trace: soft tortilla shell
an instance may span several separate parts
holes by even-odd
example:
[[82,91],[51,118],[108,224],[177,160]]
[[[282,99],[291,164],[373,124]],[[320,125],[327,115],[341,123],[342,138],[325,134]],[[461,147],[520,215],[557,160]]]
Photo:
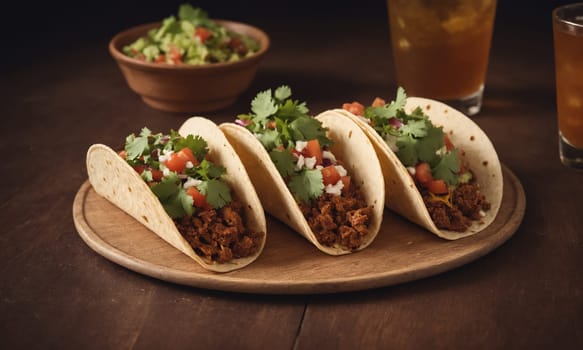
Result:
[[[173,221],[167,214],[158,199],[138,173],[113,150],[107,146],[100,144],[95,144],[90,147],[87,153],[87,169],[90,182],[97,193],[104,197],[173,246],[196,261],[205,269],[216,272],[226,272],[244,267],[258,258],[265,244],[265,235],[260,248],[256,254],[226,263],[220,263],[210,262],[197,255],[189,244],[182,236],[176,227]],[[266,233],[266,224],[263,209],[255,191],[250,184],[248,176],[236,154],[216,124],[206,118],[194,117],[187,120],[179,130],[182,136],[189,134],[199,135],[207,141],[211,157],[216,163],[225,166],[228,174],[224,179],[230,186],[233,192],[242,203],[245,209],[245,216],[247,227],[251,230]]]
[[385,203],[387,207],[441,237],[449,240],[453,240],[472,235],[481,231],[493,222],[501,206],[503,189],[503,181],[501,165],[494,147],[490,140],[475,122],[460,112],[445,104],[434,100],[422,98],[410,97],[406,101],[405,110],[409,113],[417,107],[421,107],[435,125],[443,127],[444,132],[448,134],[451,141],[458,148],[476,177],[482,193],[491,204],[491,208],[481,221],[475,221],[467,231],[462,233],[438,229],[431,218],[411,176],[395,154],[388,146],[379,134],[367,123],[360,118],[343,109],[336,109],[337,112],[348,116],[364,130],[371,140],[379,158],[384,176],[387,196]]
[[[307,239],[321,251],[330,255],[339,255],[351,252],[340,247],[330,247],[320,244],[307,222],[295,200],[264,147],[250,131],[245,128],[233,123],[222,123],[220,127],[237,152],[248,172],[266,211],[287,225]],[[381,173],[380,164],[375,154],[372,145],[365,134],[353,123],[346,117],[338,114],[325,112],[317,117],[329,131],[328,135],[334,142],[332,152],[345,162],[345,166],[355,181],[363,190],[367,204],[373,207],[372,219],[369,225],[369,235],[358,250],[362,250],[373,242],[380,228],[384,207],[384,185]]]

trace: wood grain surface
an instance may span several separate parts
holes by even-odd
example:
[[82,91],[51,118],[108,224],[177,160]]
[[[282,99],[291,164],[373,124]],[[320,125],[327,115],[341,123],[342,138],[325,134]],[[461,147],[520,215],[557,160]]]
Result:
[[204,270],[185,255],[162,240],[152,232],[94,191],[87,181],[81,186],[73,204],[73,218],[80,237],[95,251],[110,260],[137,272],[166,281],[203,288],[237,292],[268,294],[309,294],[353,291],[381,287],[423,278],[455,268],[485,255],[511,237],[519,226],[523,218],[526,204],[524,192],[519,180],[508,168],[504,167],[504,182],[503,204],[494,222],[483,231],[471,237],[454,241],[446,241],[386,210],[381,229],[373,245],[362,251],[345,256],[329,256],[314,249],[297,234],[272,217],[268,217],[268,237],[265,250],[257,261],[243,269],[228,273],[220,274]]
[[[0,189],[0,349],[291,349],[295,350],[328,349],[582,349],[583,341],[583,173],[563,167],[558,155],[551,9],[561,1],[499,1],[482,111],[473,118],[491,139],[502,162],[516,175],[523,187],[527,204],[522,222],[510,239],[483,257],[440,274],[383,287],[340,293],[285,295],[228,292],[167,282],[118,265],[92,250],[78,234],[72,214],[73,200],[86,180],[85,155],[90,144],[103,143],[118,148],[126,136],[146,126],[158,133],[178,128],[190,115],[166,113],[148,107],[130,90],[106,47],[112,35],[130,26],[157,20],[173,11],[183,1],[105,2],[86,4],[87,11],[74,6],[58,6],[51,2],[19,2],[6,9],[7,26],[0,66],[1,117],[0,142],[2,185]],[[233,120],[236,115],[250,111],[250,102],[258,91],[288,83],[297,99],[305,101],[313,114],[356,100],[368,104],[376,97],[393,98],[396,87],[384,1],[333,2],[297,1],[275,3],[264,0],[229,2],[202,0],[196,3],[208,7],[211,14],[257,25],[269,33],[273,44],[249,90],[227,109],[205,115],[219,123]],[[275,223],[269,226],[300,246],[306,243]],[[256,263],[275,258],[268,251]]]

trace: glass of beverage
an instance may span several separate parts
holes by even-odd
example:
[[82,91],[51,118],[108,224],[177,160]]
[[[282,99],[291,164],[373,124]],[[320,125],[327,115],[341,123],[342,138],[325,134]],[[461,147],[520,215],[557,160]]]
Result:
[[481,106],[496,9],[496,0],[387,0],[392,45],[396,71],[397,83],[404,88],[409,95],[437,99],[446,103],[468,115],[476,115],[480,110]]
[[583,169],[583,2],[559,7],[552,12],[554,40],[555,69],[559,139],[559,145],[560,157],[563,164],[574,168]]

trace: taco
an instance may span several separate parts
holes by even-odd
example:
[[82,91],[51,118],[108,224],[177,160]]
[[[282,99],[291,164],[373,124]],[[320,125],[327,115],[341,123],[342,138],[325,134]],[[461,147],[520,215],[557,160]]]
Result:
[[266,238],[266,222],[262,206],[244,168],[236,154],[217,125],[211,121],[200,117],[194,117],[187,120],[176,133],[173,129],[168,136],[161,133],[155,134],[145,127],[137,136],[133,134],[126,137],[124,150],[117,152],[105,145],[97,144],[90,146],[87,155],[87,168],[90,182],[96,192],[117,206],[173,246],[196,261],[205,269],[216,272],[226,272],[246,266],[258,258],[264,247]]
[[283,86],[276,89],[273,94],[271,90],[260,92],[251,103],[250,114],[239,115],[235,123],[222,123],[220,127],[234,147],[246,168],[262,202],[265,210],[300,234],[323,252],[332,255],[339,255],[361,250],[372,243],[380,228],[384,207],[384,186],[379,163],[371,143],[363,132],[348,118],[339,118],[331,113],[324,113],[314,118],[309,115],[307,105],[291,99],[291,88]]
[[347,115],[363,129],[373,143],[382,167],[387,192],[386,206],[442,238],[452,240],[476,234],[484,229],[493,222],[501,205],[503,186],[501,165],[495,149],[486,134],[470,119],[458,111],[443,103],[425,98],[407,97],[403,89],[399,87],[395,100],[388,104],[380,98],[376,98],[371,106],[365,107],[358,102],[346,103],[335,112]]

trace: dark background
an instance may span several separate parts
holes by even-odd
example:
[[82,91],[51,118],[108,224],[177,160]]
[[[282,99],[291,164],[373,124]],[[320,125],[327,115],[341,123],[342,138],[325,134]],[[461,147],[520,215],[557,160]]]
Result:
[[[89,40],[96,40],[112,36],[118,31],[137,24],[159,20],[169,15],[176,13],[178,6],[186,1],[141,0],[63,1],[13,1],[7,9],[3,4],[2,39],[5,50],[2,59],[14,63],[40,59],[49,51],[61,49],[69,45],[77,45]],[[346,20],[346,30],[358,30],[350,24],[375,21],[381,26],[386,26],[387,13],[385,0],[351,0],[329,1],[307,0],[283,1],[252,0],[242,1],[211,0],[189,1],[194,6],[203,7],[212,17],[249,22],[268,29],[271,23],[288,22],[293,31],[293,25],[300,25],[305,21],[321,21],[324,27],[328,20],[340,17]],[[519,16],[522,23],[526,21],[533,26],[527,30],[549,30],[551,23],[551,10],[558,5],[570,2],[563,0],[498,0],[497,23],[511,24]]]

